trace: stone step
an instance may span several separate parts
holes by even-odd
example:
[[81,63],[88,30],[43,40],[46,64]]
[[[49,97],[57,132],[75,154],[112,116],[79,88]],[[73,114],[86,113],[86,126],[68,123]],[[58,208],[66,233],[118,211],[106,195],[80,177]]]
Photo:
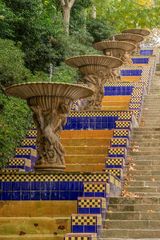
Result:
[[145,127],[141,127],[141,128],[134,129],[133,133],[135,133],[139,132],[137,133],[142,132],[147,132],[145,131],[150,132],[159,132],[160,131],[160,127],[155,127],[149,128]]
[[104,224],[104,228],[107,229],[116,229],[114,228],[123,229],[145,229],[143,228],[150,229],[159,229],[160,227],[160,220],[138,220],[140,221],[134,220],[129,220],[131,221],[125,220],[121,221],[117,220],[111,220],[107,221],[107,219]]
[[158,121],[159,117],[160,116],[156,117],[158,116],[152,117],[154,116],[150,117],[152,116],[148,116],[140,118],[144,121],[143,122],[141,125],[143,125],[143,127],[152,128],[156,128],[154,127],[159,128],[160,128],[160,122]]
[[[143,116],[152,116],[153,113],[153,116],[158,116],[160,115],[159,109],[146,109],[148,110],[143,109]],[[156,115],[156,114],[157,114],[158,115]]]
[[108,152],[108,148],[105,146],[89,146],[91,147],[85,146],[66,146],[65,149],[66,155],[99,155],[104,154],[104,155]]
[[145,130],[147,131],[134,131],[132,134],[133,137],[139,136],[142,137],[148,136],[152,137],[156,136],[154,137],[160,136],[160,131],[149,131]]
[[[94,164],[103,163],[104,165],[105,161],[105,158],[106,154],[99,155],[95,154],[93,155],[66,155],[65,158],[66,164],[76,164],[74,163],[83,164]],[[107,154],[107,151],[106,152]]]
[[[151,128],[155,126],[160,127],[160,123],[159,122],[155,123],[153,122],[152,124],[152,121],[148,120],[146,121],[144,121],[143,126],[149,128]],[[142,126],[142,128],[143,128],[143,127]]]
[[141,156],[143,156],[145,158],[146,155],[149,156],[155,157],[153,156],[160,154],[160,150],[156,150],[155,148],[155,151],[151,151],[151,153],[149,150],[147,151],[148,150],[144,151],[139,150],[138,152],[131,152],[130,155],[133,156],[138,156],[136,155]]
[[98,139],[100,138],[95,139],[89,138],[91,139],[62,139],[61,141],[64,147],[69,146],[93,146],[91,147],[96,146],[96,147],[99,146],[109,146],[110,144],[110,138],[106,139],[107,138]]
[[156,186],[160,187],[160,181],[140,181],[136,180],[138,181],[131,181],[129,182],[129,186],[137,186],[135,187],[140,186],[145,187],[146,186],[151,187]]
[[154,140],[153,142],[153,139],[151,143],[148,139],[148,141],[144,140],[143,142],[137,142],[131,143],[131,147],[138,146],[141,148],[142,147],[159,147],[160,145],[160,141]]
[[136,169],[134,172],[133,170],[134,174],[132,175],[137,176],[138,175],[139,176],[143,176],[141,175],[145,176],[152,175],[152,176],[157,175],[159,174],[159,170],[152,170],[152,167],[151,169],[145,170],[140,170]]
[[[124,211],[145,211],[150,212],[159,211],[160,209],[160,204],[152,205],[154,204],[109,204],[109,208],[108,211],[119,211],[117,212]],[[159,223],[160,225],[160,221],[159,219]]]
[[134,173],[133,178],[133,180],[148,181],[159,181],[160,179],[160,175],[159,174],[157,175],[146,175],[142,174],[142,175],[137,174],[136,176]]
[[138,186],[129,186],[125,187],[126,190],[130,192],[136,192],[147,193],[151,193],[149,192],[154,193],[156,193],[154,194],[160,193],[160,187],[156,186],[151,187],[145,186],[146,187]]
[[71,215],[72,214],[77,212],[77,201],[0,201],[0,216],[7,217],[45,217],[70,217]]
[[148,139],[149,141],[149,138],[151,142],[151,140],[160,139],[160,134],[153,134],[151,135],[146,133],[145,135],[137,134],[136,134],[132,137],[132,141],[134,138],[134,141],[140,141],[143,140],[141,141]]
[[21,235],[15,235],[17,234],[13,235],[1,235],[0,233],[0,240],[19,240],[17,239],[24,240],[64,240],[64,234],[60,235],[55,234],[57,233],[49,234],[26,234],[22,232]]
[[[152,155],[152,157],[149,155],[142,156],[138,155],[136,157],[136,154],[133,158],[135,162],[139,160],[141,161],[144,160],[153,160],[151,161],[155,160],[159,160],[160,162],[160,156],[158,155]],[[131,157],[131,152],[130,155]]]
[[42,216],[44,217],[0,217],[0,234],[9,236],[10,235],[20,235],[21,231],[28,235],[29,234],[47,234],[58,235],[62,235],[71,231],[71,218],[69,217],[58,217],[60,218],[52,217],[46,217]]
[[138,170],[145,170],[152,169],[150,170],[155,171],[159,170],[160,172],[160,165],[153,165],[155,166],[151,165],[152,166],[144,165],[138,165],[136,164],[134,172]]
[[135,165],[135,168],[140,167],[147,167],[148,170],[148,166],[150,169],[151,167],[157,165],[155,166],[159,166],[160,164],[160,160],[135,160],[133,161]]
[[155,205],[160,204],[160,197],[149,197],[145,196],[144,198],[135,198],[131,197],[133,198],[129,197],[131,198],[123,197],[111,197],[109,200],[109,204],[131,204],[129,205],[138,204],[151,204]]
[[153,154],[158,151],[160,151],[160,146],[154,147],[148,147],[143,146],[139,147],[139,152],[144,152],[149,151],[153,153]]
[[144,238],[158,238],[160,235],[160,230],[156,229],[125,229],[120,229],[114,228],[116,229],[103,229],[101,235],[102,238],[110,239],[111,237],[114,238],[120,237],[123,238],[135,238],[139,239]]
[[107,215],[107,219],[112,220],[138,220],[136,221],[141,220],[151,220],[149,219],[155,220],[159,220],[160,218],[160,213],[159,211],[153,212],[149,212],[149,213],[146,211],[142,212],[144,211],[122,211],[124,212],[120,211],[115,211],[117,212],[108,212]]
[[[100,172],[104,171],[105,164],[105,160],[103,163],[93,163],[95,164],[91,163],[91,164],[88,162],[82,164],[80,163],[76,163],[66,164],[66,167],[65,172]],[[83,159],[83,156],[82,157]]]

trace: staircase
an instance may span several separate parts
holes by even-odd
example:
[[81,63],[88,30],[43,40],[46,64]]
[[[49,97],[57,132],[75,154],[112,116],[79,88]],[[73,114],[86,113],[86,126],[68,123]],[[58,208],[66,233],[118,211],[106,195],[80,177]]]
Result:
[[160,239],[160,81],[157,75],[151,86],[150,94],[146,96],[143,108],[143,113],[141,127],[133,131],[131,150],[129,158],[133,160],[132,171],[129,172],[130,176],[130,180],[125,187],[126,193],[124,197],[114,198],[110,198],[109,204],[109,208],[106,221],[105,222],[100,239],[118,240],[127,239]]

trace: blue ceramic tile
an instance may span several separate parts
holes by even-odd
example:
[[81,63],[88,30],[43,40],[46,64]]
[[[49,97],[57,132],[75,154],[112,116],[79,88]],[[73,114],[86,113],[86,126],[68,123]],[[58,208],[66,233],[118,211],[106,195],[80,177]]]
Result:
[[116,168],[123,168],[123,166],[121,165],[110,165],[106,164],[106,168],[111,168],[109,169]]
[[89,214],[90,213],[90,209],[88,208],[78,208],[78,213],[81,214]]
[[58,191],[60,187],[59,184],[61,183],[58,181],[56,182],[50,182],[50,189],[53,191],[54,190]]
[[25,172],[31,172],[32,170],[32,168],[25,166],[24,167]]
[[31,191],[30,194],[31,200],[41,200],[41,196],[40,191]]
[[106,122],[102,122],[102,129],[108,129],[108,124]]
[[96,197],[106,197],[106,193],[104,192],[95,192],[94,195]]
[[2,200],[4,201],[8,200],[12,200],[12,192],[7,192],[3,191],[2,194]]
[[84,231],[84,226],[82,225],[76,225],[72,226],[72,232],[75,233],[83,233]]
[[96,129],[96,123],[94,122],[90,122],[90,129],[94,129],[92,130]]
[[82,128],[83,125],[82,122],[77,122],[77,130],[83,129]]
[[75,192],[71,192],[69,193],[70,197],[70,200],[76,200],[79,198],[77,197],[82,197],[83,196],[83,192],[73,191]]
[[12,182],[12,189],[13,191],[17,191],[21,189],[21,182]]
[[84,192],[83,195],[85,197],[94,197],[95,193],[94,195],[94,192]]
[[60,191],[59,194],[59,199],[62,200],[70,200],[70,193],[67,191]]
[[23,191],[25,192],[21,192],[21,200],[31,200],[31,195],[29,191]]
[[30,190],[30,182],[21,182],[20,184],[20,188],[22,191],[25,190]]
[[41,200],[51,200],[51,195],[50,191],[41,191]]
[[4,182],[3,181],[2,186],[3,191],[12,191],[12,182]]
[[60,199],[59,196],[59,191],[52,191],[51,194],[51,200],[59,200]]
[[97,231],[97,226],[95,225],[87,225],[89,226],[85,225],[84,228],[84,232],[87,233],[96,233]]
[[41,182],[31,182],[31,190],[40,190],[41,188]]
[[21,192],[17,192],[16,191],[12,192],[12,200],[19,201],[17,200],[21,200]]
[[48,180],[48,182],[41,182],[40,185],[40,190],[51,190],[51,184]]
[[[102,122],[96,122],[96,129],[102,129]],[[107,123],[106,124],[107,126]]]
[[103,209],[97,208],[90,208],[90,214],[101,214],[102,210]]

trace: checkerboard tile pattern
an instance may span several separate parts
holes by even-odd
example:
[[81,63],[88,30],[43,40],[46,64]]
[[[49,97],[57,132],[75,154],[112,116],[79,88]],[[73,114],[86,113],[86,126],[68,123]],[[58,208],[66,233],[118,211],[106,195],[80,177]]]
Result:
[[102,225],[102,216],[99,214],[72,214],[71,221],[71,228],[73,233],[98,233]]
[[77,234],[79,233],[73,234],[75,233],[70,233],[65,235],[65,240],[97,240],[97,234],[89,233],[81,233]]

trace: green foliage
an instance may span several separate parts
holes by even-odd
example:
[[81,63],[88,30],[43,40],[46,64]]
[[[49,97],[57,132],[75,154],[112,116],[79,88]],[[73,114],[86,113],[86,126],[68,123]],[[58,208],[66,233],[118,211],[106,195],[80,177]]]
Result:
[[0,166],[5,165],[7,160],[12,157],[13,157],[15,153],[15,149],[20,143],[23,137],[25,136],[27,128],[29,127],[31,120],[31,115],[26,103],[25,102],[18,99],[9,97],[9,98],[2,93],[2,91],[0,91],[0,121]]
[[[8,28],[6,28],[6,33],[2,37],[8,37],[13,40],[20,43],[21,47],[25,54],[25,59],[26,65],[32,72],[39,71],[43,71],[48,72],[50,62],[54,62],[57,66],[63,59],[63,52],[64,50],[59,42],[55,38],[56,34],[59,34],[63,32],[62,21],[60,13],[58,16],[54,6],[49,7],[50,5],[45,8],[41,0],[3,0],[3,3],[6,7],[16,18],[12,18],[9,14],[8,18],[4,13],[4,21],[8,21]],[[12,35],[8,35],[8,32],[12,32]],[[0,30],[2,27],[0,21]]]
[[[7,159],[11,156],[13,156],[13,152],[15,148],[25,134],[25,130],[29,125],[31,121],[29,117],[31,114],[25,102],[15,98],[8,97],[4,94],[2,90],[0,90],[0,165],[6,162]],[[24,65],[24,61],[23,59],[24,55],[20,49],[14,45],[14,43],[10,40],[6,40],[0,39],[0,56],[1,54],[0,63],[0,85],[2,88],[11,84],[18,83],[31,80],[32,75],[28,69]]]
[[58,67],[55,67],[54,76],[53,74],[52,81],[55,82],[59,82],[72,83],[76,83],[78,79],[78,72],[74,69],[68,66],[63,63]]
[[86,25],[87,9],[92,6],[92,1],[90,0],[76,0],[71,11],[71,16],[70,27],[71,33],[78,30],[79,29],[84,29]]
[[26,68],[24,66],[24,54],[19,48],[15,46],[13,41],[0,39],[0,84],[4,86],[11,85],[9,84],[17,83],[25,81],[29,81],[31,75],[30,71]]
[[130,28],[148,28],[159,27],[160,23],[160,14],[159,16],[160,8],[160,3],[158,0],[157,2],[155,6],[156,7],[148,8],[148,6],[147,6],[138,4],[138,1],[122,0],[107,0],[101,1],[97,0],[93,0],[97,8],[97,14],[98,18],[105,19],[111,24],[109,25],[113,25],[117,32],[119,32],[125,29]]
[[87,29],[89,33],[90,33],[94,40],[94,42],[98,42],[109,38],[113,35],[115,31],[114,30],[112,26],[111,28],[110,22],[109,24],[106,20],[98,19],[90,19],[87,23]]

